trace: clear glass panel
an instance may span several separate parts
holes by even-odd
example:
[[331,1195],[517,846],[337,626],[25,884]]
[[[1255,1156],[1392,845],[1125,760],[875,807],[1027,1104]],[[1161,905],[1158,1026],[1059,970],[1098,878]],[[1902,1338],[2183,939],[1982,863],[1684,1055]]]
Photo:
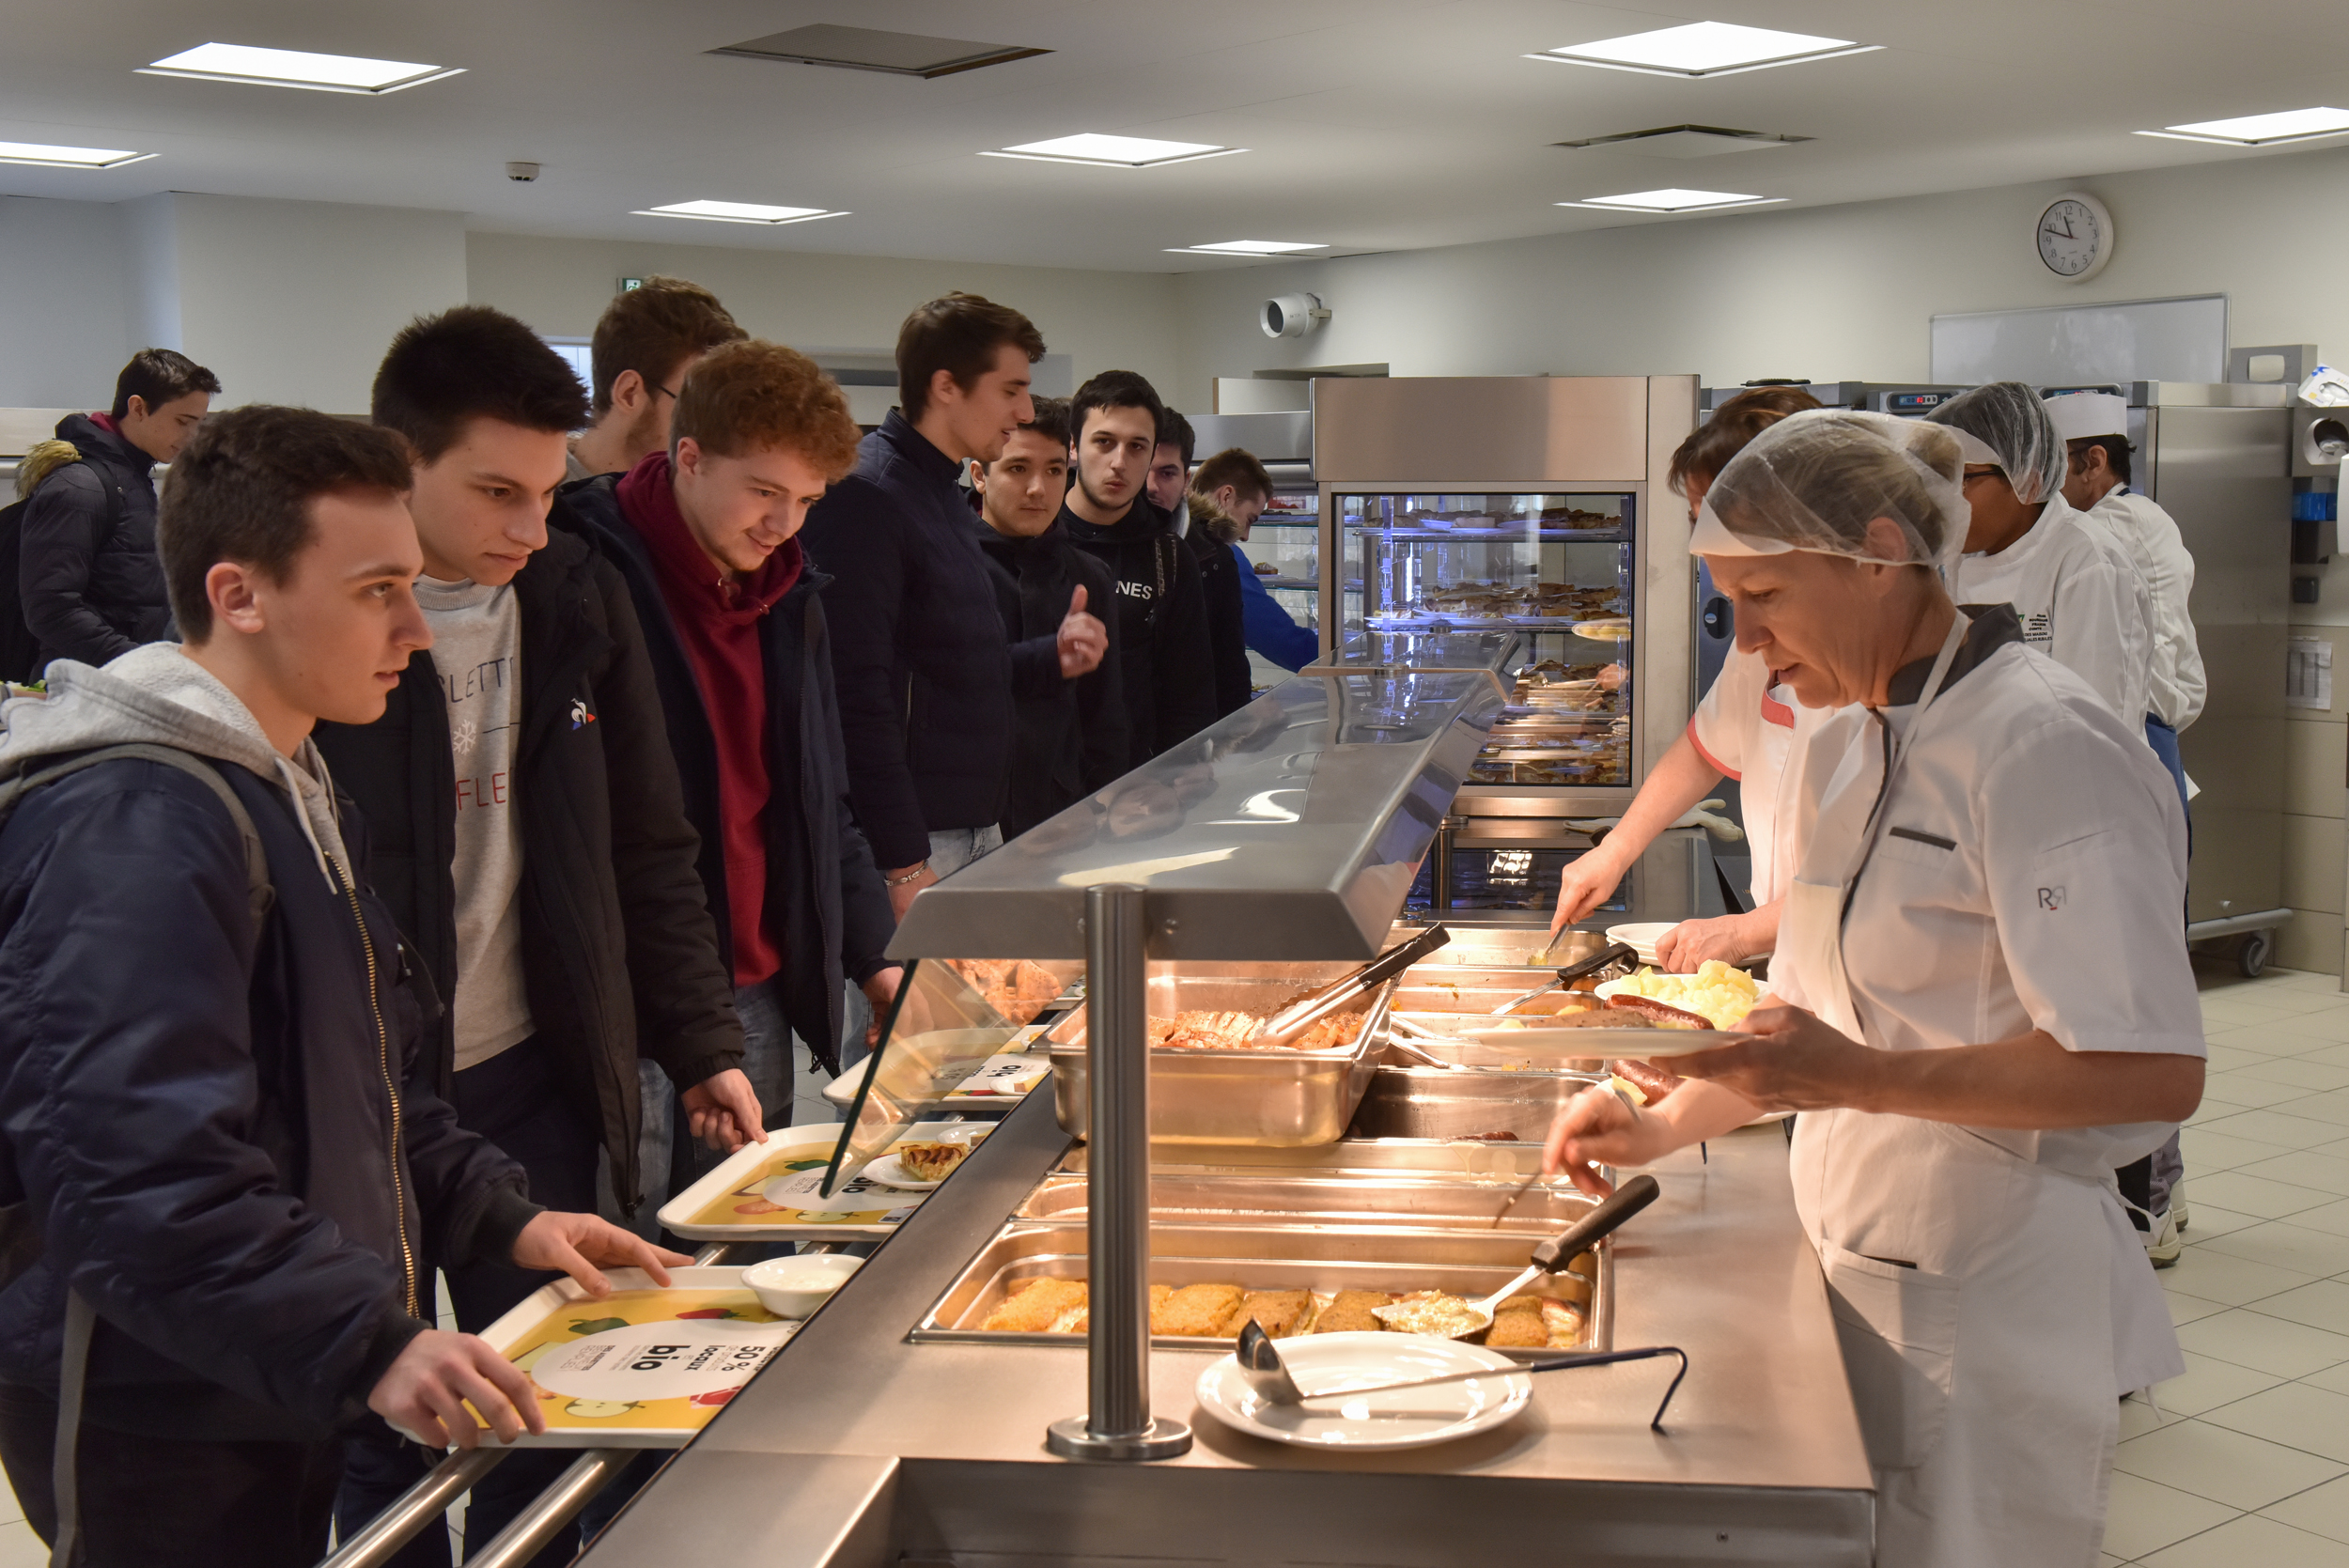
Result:
[[1337,494],[1331,502],[1344,525],[1344,633],[1394,634],[1439,647],[1446,634],[1511,630],[1524,635],[1526,650],[1515,669],[1512,704],[1473,767],[1472,783],[1616,786],[1631,783],[1629,755],[1636,523],[1633,495],[1603,493]]

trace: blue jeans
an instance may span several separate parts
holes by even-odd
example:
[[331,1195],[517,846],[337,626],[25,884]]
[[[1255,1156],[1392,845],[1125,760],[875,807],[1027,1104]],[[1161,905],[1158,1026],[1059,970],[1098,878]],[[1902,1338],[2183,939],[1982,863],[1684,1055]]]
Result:
[[[931,832],[928,866],[941,879],[1003,846],[1000,826],[992,825],[979,829],[949,830]],[[873,1016],[870,1001],[852,981],[846,986],[843,1038],[839,1045],[843,1074],[871,1054],[865,1039]]]
[[[679,1096],[664,1072],[651,1063],[640,1060],[638,1068],[643,1113],[637,1152],[645,1199],[633,1219],[624,1219],[613,1206],[604,1215],[649,1240],[660,1240],[659,1208],[716,1167],[726,1156],[709,1149],[692,1135]],[[783,1014],[777,983],[771,979],[734,990],[734,1001],[745,1032],[745,1053],[741,1065],[758,1097],[767,1131],[789,1126],[792,1118],[794,1067],[791,1032]]]

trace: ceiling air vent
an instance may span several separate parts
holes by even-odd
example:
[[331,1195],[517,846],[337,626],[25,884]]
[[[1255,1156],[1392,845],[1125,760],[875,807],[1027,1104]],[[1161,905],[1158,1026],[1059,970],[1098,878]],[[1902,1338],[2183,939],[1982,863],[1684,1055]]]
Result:
[[1684,160],[1785,147],[1809,141],[1813,138],[1699,125],[1685,124],[1552,144],[1569,148],[1598,149]]
[[813,24],[708,51],[713,54],[799,63],[903,75],[930,79],[1047,54],[1049,50],[828,24]]

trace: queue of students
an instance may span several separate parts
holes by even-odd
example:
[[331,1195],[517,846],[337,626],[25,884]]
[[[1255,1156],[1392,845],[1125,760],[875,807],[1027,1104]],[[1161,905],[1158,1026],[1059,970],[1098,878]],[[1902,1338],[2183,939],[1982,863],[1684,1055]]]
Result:
[[[174,352],[134,358],[108,414],[74,416],[33,479],[21,595],[43,649],[47,690],[0,710],[0,1460],[38,1532],[82,1561],[307,1565],[424,1473],[437,1450],[542,1427],[528,1383],[476,1335],[532,1289],[565,1273],[599,1296],[610,1266],[670,1267],[652,1212],[725,1153],[790,1121],[794,1037],[835,1071],[900,980],[883,951],[920,889],[1203,728],[1221,710],[1199,563],[1143,488],[1166,411],[1142,377],[1106,372],[1064,407],[1028,394],[1043,338],[1016,310],[960,294],[915,309],[899,339],[900,408],[862,441],[838,386],[803,354],[749,337],[706,289],[655,278],[615,300],[595,335],[591,388],[520,320],[477,305],[416,320],[396,337],[375,378],[370,424],[260,404],[207,416],[217,379]],[[569,1456],[515,1456],[474,1490],[468,1531],[486,1541]],[[448,1544],[428,1530],[397,1560],[440,1568]],[[147,467],[172,461],[157,505]],[[568,1561],[575,1531],[537,1560]]]

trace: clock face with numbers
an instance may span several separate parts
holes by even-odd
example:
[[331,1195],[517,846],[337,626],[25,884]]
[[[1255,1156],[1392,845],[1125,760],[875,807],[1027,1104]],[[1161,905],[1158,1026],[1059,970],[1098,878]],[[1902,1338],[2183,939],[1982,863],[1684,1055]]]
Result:
[[2046,268],[2066,281],[2084,281],[2101,271],[2111,256],[2114,230],[2109,214],[2101,202],[2083,193],[2069,193],[2051,201],[2038,217],[2035,239],[2037,253]]

